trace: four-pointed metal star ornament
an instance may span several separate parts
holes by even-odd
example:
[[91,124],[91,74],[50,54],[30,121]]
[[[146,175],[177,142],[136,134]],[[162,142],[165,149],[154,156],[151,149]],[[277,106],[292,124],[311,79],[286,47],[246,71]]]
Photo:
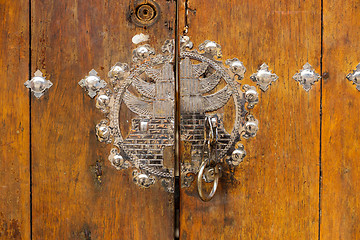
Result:
[[356,67],[355,71],[354,69],[353,72],[354,73],[349,73],[346,77],[348,80],[353,82],[353,85],[356,85],[356,88],[359,92],[360,90],[360,62]]
[[45,94],[43,93],[53,85],[51,81],[45,79],[47,78],[43,77],[43,73],[39,70],[38,70],[34,73],[34,77],[30,80],[27,80],[24,84],[27,88],[31,89],[31,90],[36,98],[40,98],[43,95]]
[[97,73],[93,68],[89,73],[89,75],[85,77],[85,79],[80,80],[78,84],[87,91],[88,91],[88,95],[92,98],[94,98],[97,92],[101,89],[105,87],[107,83],[103,80],[101,80]]
[[309,91],[314,83],[318,81],[321,78],[319,74],[315,72],[311,65],[308,63],[306,63],[300,71],[293,76],[293,79],[301,84],[306,91]]
[[273,82],[275,82],[278,78],[278,77],[275,73],[271,73],[267,64],[265,63],[263,63],[260,67],[257,73],[252,74],[250,78],[252,79],[252,81],[256,82],[260,89],[265,92],[272,83]]

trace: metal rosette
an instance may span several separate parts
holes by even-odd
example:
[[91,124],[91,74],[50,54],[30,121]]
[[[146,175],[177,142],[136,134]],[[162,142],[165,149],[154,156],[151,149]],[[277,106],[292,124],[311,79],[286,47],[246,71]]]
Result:
[[[110,70],[106,82],[99,77],[94,69],[79,84],[92,97],[96,97],[96,107],[106,115],[106,119],[101,120],[96,127],[97,138],[101,142],[112,143],[114,146],[108,158],[113,167],[119,170],[131,168],[135,168],[132,175],[134,183],[146,189],[159,180],[167,192],[174,192],[174,169],[163,164],[165,151],[173,151],[174,143],[174,107],[175,103],[174,40],[166,40],[162,47],[162,53],[156,55],[154,49],[148,44],[142,45],[133,50],[132,63],[131,67],[126,63],[116,63]],[[258,101],[258,95],[255,88],[245,84],[240,90],[241,84],[237,81],[242,79],[246,70],[242,63],[237,58],[229,59],[224,63],[229,67],[224,66],[222,62],[214,59],[215,56],[221,58],[221,45],[208,40],[199,46],[199,51],[190,49],[194,46],[188,37],[182,37],[180,43],[180,65],[181,127],[189,127],[196,136],[192,143],[199,146],[204,137],[202,131],[205,117],[214,114],[232,98],[235,106],[235,119],[232,131],[228,134],[223,126],[222,117],[217,118],[220,134],[220,146],[218,158],[230,165],[236,166],[241,162],[246,154],[244,147],[240,142],[241,137],[246,138],[255,136],[257,129],[257,120],[246,110],[253,108]],[[196,174],[199,170],[199,148],[194,147],[195,153],[191,156],[190,163],[182,163],[181,168],[182,186],[189,187],[193,179],[192,175]],[[127,136],[123,135],[121,126],[125,121],[120,121],[120,114],[124,107],[131,111],[136,117],[131,117],[131,128]],[[214,92],[220,81],[226,82],[226,86],[221,90]]]

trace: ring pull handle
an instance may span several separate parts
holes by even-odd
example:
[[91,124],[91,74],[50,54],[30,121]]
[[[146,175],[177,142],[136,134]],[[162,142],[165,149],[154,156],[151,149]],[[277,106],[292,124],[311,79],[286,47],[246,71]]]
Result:
[[218,186],[218,182],[221,174],[221,168],[220,164],[217,164],[213,170],[214,172],[213,186],[212,189],[208,195],[205,195],[203,191],[203,181],[205,169],[208,165],[208,161],[203,161],[200,167],[197,179],[197,183],[198,193],[201,200],[206,202],[211,200],[214,196],[216,192]]
[[[204,127],[204,143],[202,153],[202,161],[199,170],[197,178],[197,184],[198,192],[200,199],[206,202],[211,200],[214,196],[216,192],[218,185],[219,179],[221,175],[221,167],[217,152],[217,147],[218,133],[217,129],[218,119],[216,115],[212,117],[206,117]],[[210,183],[213,182],[213,186],[212,189],[208,195],[205,195],[203,189],[203,181]]]

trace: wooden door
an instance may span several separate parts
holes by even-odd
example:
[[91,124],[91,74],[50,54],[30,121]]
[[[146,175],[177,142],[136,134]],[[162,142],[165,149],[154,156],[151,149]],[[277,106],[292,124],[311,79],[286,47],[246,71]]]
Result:
[[[209,1],[196,0],[189,1],[188,8],[196,10],[196,14],[183,8],[180,9],[180,16],[186,15],[187,22],[181,22],[180,27],[188,24],[188,34],[197,46],[205,39],[214,40],[222,46],[223,59],[231,59],[235,57],[242,61],[247,69],[242,84],[257,85],[249,78],[265,62],[278,77],[265,91],[260,90],[258,85],[259,102],[252,112],[259,121],[259,131],[254,139],[242,140],[248,155],[237,168],[229,168],[225,174],[226,178],[220,180],[219,188],[213,200],[206,203],[200,201],[196,195],[196,187],[181,190],[181,214],[180,219],[181,239],[317,239],[319,223],[319,179],[321,83],[317,82],[309,92],[305,91],[292,77],[308,61],[319,74],[321,70],[321,2],[317,0],[311,1]],[[233,110],[225,105],[224,112],[229,114],[224,121],[232,122]]]
[[[153,1],[45,0],[0,1],[1,31],[0,80],[0,120],[0,239],[358,239],[360,232],[358,221],[360,209],[357,192],[359,175],[360,144],[359,122],[360,91],[346,77],[355,70],[359,62],[357,37],[359,28],[358,3],[354,1],[316,0],[305,1],[211,0],[156,0],[156,13],[139,11],[139,5]],[[172,104],[175,110],[173,118],[167,123],[176,131],[169,137],[174,140],[173,148],[167,148],[162,160],[168,167],[180,171],[174,179],[174,193],[168,193],[160,183],[144,189],[133,183],[132,169],[118,170],[107,160],[113,145],[98,142],[95,126],[106,117],[95,105],[96,99],[92,99],[78,84],[93,68],[102,79],[107,79],[109,69],[118,62],[132,64],[133,49],[144,44],[150,44],[157,54],[162,54],[162,46],[167,39],[175,39],[175,58],[170,61],[177,87]],[[196,180],[184,185],[180,170],[199,156],[195,143],[181,133],[200,134],[205,116],[216,113],[225,132],[231,132],[235,122],[236,109],[232,99],[222,105],[204,112],[196,100],[199,96],[195,87],[185,91],[189,78],[184,75],[192,64],[202,63],[182,55],[181,35],[188,37],[198,51],[203,52],[200,46],[207,39],[221,45],[222,57],[217,59],[225,65],[226,60],[238,58],[246,68],[244,79],[235,81],[238,87],[248,84],[256,87],[260,102],[250,111],[258,120],[259,130],[255,138],[241,140],[247,154],[243,161],[236,167],[222,163],[222,174],[216,194],[210,202],[203,202],[198,196]],[[37,69],[54,85],[38,100],[23,84],[32,77]],[[293,77],[307,63],[322,77],[306,90]],[[278,78],[263,90],[250,78],[264,63]],[[128,109],[121,111],[118,117],[126,136],[133,130],[132,121],[139,115]],[[202,96],[207,96],[223,90],[227,85],[226,80],[221,82]],[[137,13],[146,18],[151,14],[158,14],[151,25],[138,20]],[[203,67],[202,77],[208,74]]]

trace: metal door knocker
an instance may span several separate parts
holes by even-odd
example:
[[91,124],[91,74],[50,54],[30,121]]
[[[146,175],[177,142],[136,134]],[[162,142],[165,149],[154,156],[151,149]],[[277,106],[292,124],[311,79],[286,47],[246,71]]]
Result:
[[[216,115],[212,117],[205,117],[204,136],[204,141],[202,155],[202,161],[200,166],[198,175],[197,180],[197,185],[198,191],[200,198],[204,201],[208,201],[212,199],[217,189],[219,179],[221,176],[221,165],[217,155],[217,148],[218,134],[217,129],[218,119]],[[213,186],[211,192],[206,196],[203,192],[203,188],[202,181],[209,182],[213,182]]]
[[[78,84],[93,97],[97,94],[96,105],[107,116],[96,127],[97,139],[102,142],[112,143],[115,147],[110,151],[109,160],[117,170],[135,168],[133,175],[134,182],[140,186],[147,188],[159,181],[166,191],[174,192],[174,168],[165,164],[164,159],[173,150],[174,142],[174,60],[174,40],[168,40],[163,44],[161,54],[156,54],[154,49],[148,44],[137,47],[133,52],[133,62],[132,67],[125,63],[117,63],[110,70],[108,75],[109,79],[106,83],[93,71]],[[225,62],[228,68],[220,61],[215,60],[214,56],[221,57],[221,46],[211,41],[206,41],[199,46],[199,50],[191,50],[193,45],[187,37],[182,37],[180,43],[180,83],[181,141],[188,143],[190,154],[188,158],[181,160],[181,187],[189,187],[194,180],[194,176],[198,173],[198,188],[201,199],[206,201],[211,199],[215,193],[221,173],[221,164],[227,164],[235,166],[239,164],[246,154],[243,146],[240,142],[241,136],[246,139],[255,135],[258,129],[257,120],[245,109],[251,109],[258,101],[258,95],[254,86],[243,85],[241,90],[240,80],[244,77],[245,67],[237,58],[230,59]],[[233,101],[235,112],[233,129],[228,133],[224,128],[222,116],[223,108],[229,101]],[[125,121],[120,121],[121,111],[130,111],[134,116],[131,121],[131,130],[126,135],[123,131],[124,127],[120,126]],[[203,195],[202,180],[214,183],[213,190],[208,196]],[[220,83],[226,86],[215,92]]]
[[[258,101],[258,94],[255,87],[244,84],[241,89],[240,81],[244,78],[246,69],[240,60],[236,58],[226,60],[225,64],[229,67],[224,66],[222,61],[214,60],[222,57],[220,44],[207,40],[199,46],[199,50],[191,50],[192,44],[188,37],[182,37],[180,53],[180,85],[181,99],[180,103],[181,111],[181,140],[186,143],[188,153],[181,163],[181,187],[189,187],[197,174],[198,193],[202,200],[209,201],[215,194],[221,174],[222,164],[237,166],[242,162],[246,154],[244,147],[241,143],[241,137],[246,138],[255,136],[258,129],[258,121],[246,110],[253,108]],[[235,110],[233,127],[227,131],[224,126],[223,121],[224,106],[232,103]],[[214,184],[208,196],[203,193],[203,181]],[[219,91],[220,86],[223,86]]]

